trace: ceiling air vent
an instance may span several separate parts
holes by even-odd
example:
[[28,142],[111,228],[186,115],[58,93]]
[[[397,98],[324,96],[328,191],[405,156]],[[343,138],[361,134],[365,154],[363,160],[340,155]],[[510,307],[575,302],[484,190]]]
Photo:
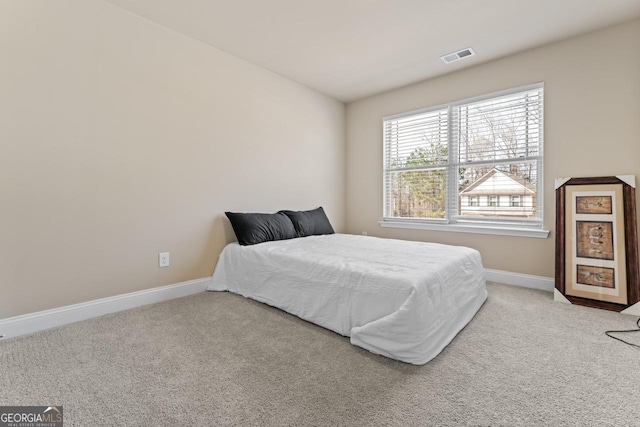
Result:
[[469,47],[456,52],[455,52],[442,56],[441,57],[444,63],[448,64],[449,63],[454,62],[467,57],[473,56],[476,54],[475,53],[472,48]]

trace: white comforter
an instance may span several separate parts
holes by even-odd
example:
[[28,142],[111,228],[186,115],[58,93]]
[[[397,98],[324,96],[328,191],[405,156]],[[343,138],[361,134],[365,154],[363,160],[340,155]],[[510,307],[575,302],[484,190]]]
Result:
[[424,364],[436,356],[472,318],[486,299],[485,277],[480,255],[475,249],[445,245],[339,234],[292,239],[247,246],[231,243],[221,253],[209,290],[221,291],[227,290],[271,305],[350,338],[351,343],[378,354],[413,364]]

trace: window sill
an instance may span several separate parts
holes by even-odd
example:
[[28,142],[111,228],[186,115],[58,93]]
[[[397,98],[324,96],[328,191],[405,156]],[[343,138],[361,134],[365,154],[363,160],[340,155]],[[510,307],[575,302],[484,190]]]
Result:
[[499,227],[488,227],[485,225],[471,225],[426,223],[422,222],[404,221],[391,221],[387,220],[378,222],[381,227],[398,228],[427,230],[440,231],[469,233],[499,235],[520,237],[539,238],[546,239],[549,235],[549,230],[533,228]]

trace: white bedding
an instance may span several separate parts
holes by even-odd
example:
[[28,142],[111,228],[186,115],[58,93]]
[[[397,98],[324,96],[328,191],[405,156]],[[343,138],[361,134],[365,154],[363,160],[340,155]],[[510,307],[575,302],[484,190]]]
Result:
[[227,245],[221,254],[208,290],[221,291],[227,290],[271,305],[350,338],[351,343],[378,354],[413,364],[424,364],[436,356],[472,318],[486,299],[485,276],[479,253],[474,249],[446,245],[340,234],[331,234],[241,246],[235,242]]

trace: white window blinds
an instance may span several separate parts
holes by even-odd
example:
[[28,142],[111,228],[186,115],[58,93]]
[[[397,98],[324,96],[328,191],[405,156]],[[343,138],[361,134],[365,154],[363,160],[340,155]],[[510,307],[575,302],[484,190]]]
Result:
[[457,222],[475,222],[542,227],[542,211],[543,85],[537,84],[528,87],[449,104],[445,106],[391,117],[384,119],[384,220],[394,219]]
[[444,218],[446,209],[445,203],[446,195],[448,155],[448,109],[440,109],[384,121],[385,159],[385,189],[386,211],[388,216],[406,218]]

